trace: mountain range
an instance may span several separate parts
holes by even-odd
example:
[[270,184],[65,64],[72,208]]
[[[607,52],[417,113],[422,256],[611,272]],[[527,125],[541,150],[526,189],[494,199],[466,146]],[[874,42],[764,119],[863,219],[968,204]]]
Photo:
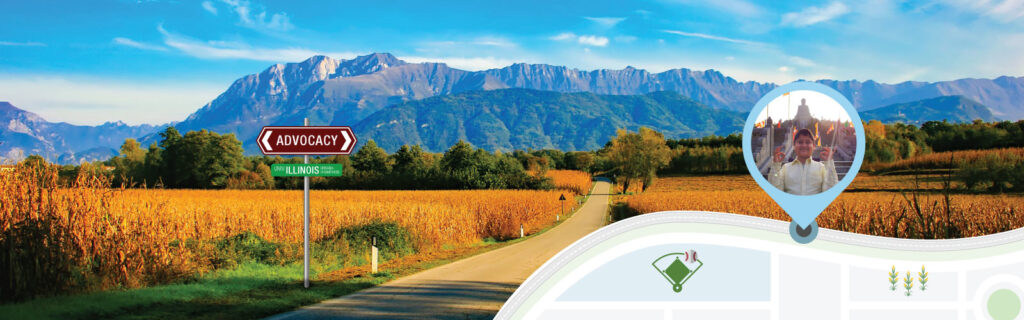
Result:
[[963,96],[944,96],[940,97],[904,103],[900,103],[865,111],[859,113],[863,119],[874,119],[885,123],[898,122],[910,124],[920,124],[932,120],[940,119],[955,122],[968,122],[978,119],[985,121],[995,121],[996,119],[989,108],[974,100]]
[[[248,75],[237,80],[223,93],[175,126],[182,132],[204,129],[222,133],[234,133],[243,142],[253,141],[263,125],[299,125],[306,116],[316,125],[348,125],[361,128],[363,119],[387,119],[387,115],[375,114],[383,110],[403,110],[429,107],[414,104],[392,109],[387,107],[434,97],[511,88],[518,88],[561,93],[591,93],[596,95],[576,95],[572,100],[591,105],[607,105],[612,109],[594,110],[598,114],[614,109],[611,95],[643,96],[651,93],[674,92],[704,106],[724,112],[747,112],[761,96],[777,86],[773,83],[741,82],[713,70],[674,69],[656,73],[630,67],[624,69],[583,71],[562,66],[517,63],[503,68],[478,71],[468,71],[452,68],[442,63],[407,63],[387,53],[374,53],[350,59],[337,60],[324,56],[315,56],[301,62],[273,65],[259,73]],[[993,79],[966,79],[938,82],[908,82],[885,84],[872,81],[856,81],[817,80],[843,93],[860,110],[865,111],[893,105],[946,96],[961,96],[987,107],[995,119],[1024,119],[1024,77],[1003,77]],[[33,139],[22,137],[0,145],[0,157],[14,152],[47,154],[51,160],[80,161],[82,151],[98,148],[116,149],[122,141],[114,141],[122,135],[138,134],[145,146],[157,140],[155,133],[163,126],[125,126],[116,122],[92,127],[105,133],[89,132],[83,128],[67,131],[48,129],[37,123],[41,131],[32,131]],[[247,154],[258,154],[255,143],[243,143]],[[0,136],[18,132],[9,125],[0,129]],[[462,105],[472,105],[476,98],[467,97],[463,100],[452,100]],[[443,100],[432,100],[431,108],[445,108]],[[546,103],[560,99],[530,94]],[[705,132],[709,127],[690,127],[696,135]],[[572,142],[573,148],[586,148],[590,143]],[[517,141],[508,144],[495,142],[495,147],[517,146]],[[91,140],[96,143],[68,143],[79,139]],[[620,115],[615,121],[630,119],[634,115]],[[52,127],[86,127],[51,123]],[[10,117],[2,117],[0,123],[11,123]],[[552,105],[543,111],[559,108],[563,105]],[[677,131],[685,137],[687,130]],[[361,138],[367,135],[357,131]]]
[[504,89],[500,90],[474,91],[407,102],[388,107],[371,115],[353,127],[363,140],[374,139],[379,146],[392,152],[402,145],[420,145],[427,151],[442,152],[461,139],[481,148],[501,151],[553,148],[567,151],[599,149],[615,135],[617,129],[623,128],[635,131],[642,126],[654,129],[669,137],[700,137],[714,134],[723,135],[741,131],[746,117],[746,113],[711,108],[673,91],[662,91],[640,95],[600,95],[592,93],[563,93],[525,89]]
[[96,126],[86,126],[49,122],[34,113],[20,109],[7,102],[0,102],[0,158],[15,160],[34,154],[43,156],[49,160],[60,163],[77,163],[84,161],[105,160],[118,153],[116,149],[128,138],[137,138],[155,131],[160,127],[148,125],[129,126],[122,122],[109,122]]

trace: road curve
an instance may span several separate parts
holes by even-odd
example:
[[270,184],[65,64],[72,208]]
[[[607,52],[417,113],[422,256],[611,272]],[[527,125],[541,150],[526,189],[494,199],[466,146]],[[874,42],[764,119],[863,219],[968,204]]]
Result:
[[545,262],[564,248],[606,224],[609,199],[610,182],[597,181],[588,200],[576,214],[555,228],[528,240],[435,268],[427,270],[349,295],[336,298],[268,318],[276,320],[321,319],[491,319],[517,287]]

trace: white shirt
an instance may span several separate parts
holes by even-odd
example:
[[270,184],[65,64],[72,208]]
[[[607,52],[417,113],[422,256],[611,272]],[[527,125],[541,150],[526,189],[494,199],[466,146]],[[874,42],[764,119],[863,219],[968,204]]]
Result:
[[791,194],[798,195],[810,195],[817,194],[829,189],[838,182],[838,178],[833,160],[829,159],[824,164],[809,158],[803,164],[797,160],[784,164],[773,162],[768,178],[771,183],[777,188]]

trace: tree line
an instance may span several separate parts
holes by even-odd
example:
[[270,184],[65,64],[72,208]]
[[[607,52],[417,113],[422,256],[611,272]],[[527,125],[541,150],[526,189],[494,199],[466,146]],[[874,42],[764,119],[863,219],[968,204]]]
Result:
[[[313,177],[311,182],[318,188],[354,189],[484,189],[489,188],[538,189],[551,188],[551,182],[542,175],[549,169],[579,170],[621,179],[623,184],[640,184],[644,190],[653,183],[658,174],[695,174],[746,173],[741,134],[680,139],[667,139],[654,129],[641,128],[636,131],[618,130],[615,136],[599,150],[566,152],[553,149],[488,152],[461,140],[442,153],[427,152],[419,146],[403,146],[391,155],[370,140],[352,156],[313,157],[311,162],[343,164],[345,174],[341,177]],[[172,126],[159,133],[160,141],[144,148],[135,139],[127,139],[116,156],[100,163],[64,167],[66,177],[86,169],[111,176],[114,184],[132,187],[270,189],[301,187],[301,178],[272,178],[269,167],[278,163],[301,163],[301,157],[244,156],[241,142],[231,134],[222,135],[204,130],[181,134]],[[866,140],[865,164],[888,163],[931,153],[951,150],[1024,147],[1024,121],[953,123],[938,121],[926,122],[919,127],[901,123],[885,124],[872,120],[865,124]]]
[[872,120],[865,124],[865,131],[867,136],[865,158],[865,163],[888,163],[936,152],[991,149],[1017,147],[1024,147],[1024,120],[1015,121],[987,122],[979,120],[968,123],[953,123],[945,121],[931,121],[923,123],[920,127],[910,124],[896,123],[884,124],[876,120]]
[[[302,163],[302,157],[244,156],[241,142],[232,134],[223,135],[205,130],[191,131],[183,135],[172,126],[159,133],[160,141],[144,149],[135,139],[127,139],[121,147],[118,155],[102,162],[63,166],[61,172],[64,179],[72,179],[82,172],[110,176],[113,186],[145,188],[179,188],[286,189],[302,188],[302,178],[274,178],[270,172],[273,164]],[[311,185],[320,188],[354,189],[553,189],[551,180],[543,175],[547,169],[564,163],[566,157],[560,157],[557,164],[548,158],[521,151],[508,153],[492,152],[473,147],[461,140],[442,154],[425,152],[420,146],[403,146],[393,154],[389,154],[370,140],[354,154],[311,158],[311,163],[331,163],[343,165],[343,177],[311,177]],[[587,156],[574,154],[569,159],[573,166],[590,167]],[[46,162],[41,157],[33,156],[25,161]]]
[[[442,153],[427,152],[417,145],[405,145],[391,155],[371,140],[352,155],[322,156],[311,157],[311,163],[342,164],[344,174],[340,177],[311,177],[312,187],[330,189],[550,189],[554,184],[543,175],[550,169],[578,170],[613,177],[627,186],[634,183],[644,189],[651,187],[658,173],[740,170],[741,166],[728,158],[738,156],[739,135],[672,140],[651,129],[641,128],[635,132],[618,130],[617,135],[599,150],[566,152],[553,149],[488,152],[461,140]],[[66,182],[85,172],[109,177],[113,187],[144,188],[167,188],[294,189],[302,187],[302,179],[295,177],[273,177],[270,170],[272,165],[302,163],[302,157],[260,156],[244,156],[241,142],[232,134],[220,134],[206,130],[192,131],[182,134],[172,126],[159,133],[159,140],[145,148],[136,139],[126,139],[116,156],[104,161],[62,166],[61,175]],[[32,156],[24,161],[46,163],[42,157]]]

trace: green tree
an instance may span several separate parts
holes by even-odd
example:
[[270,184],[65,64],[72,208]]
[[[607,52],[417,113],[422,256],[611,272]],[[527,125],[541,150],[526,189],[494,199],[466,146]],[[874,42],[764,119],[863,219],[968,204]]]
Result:
[[366,172],[372,175],[382,175],[386,174],[390,171],[391,167],[387,153],[381,148],[371,139],[351,158],[352,162],[354,168],[361,171]]
[[271,172],[271,168],[267,165],[261,162],[256,165],[255,169],[255,173],[259,175],[263,182],[263,189],[273,189],[275,185],[274,183],[274,179]]
[[127,160],[133,163],[143,163],[145,156],[145,151],[141,149],[140,143],[134,139],[128,137],[122,145],[120,149],[120,155],[124,157]]
[[130,186],[139,183],[145,182],[145,158],[146,152],[141,149],[139,143],[134,139],[129,138],[125,140],[121,147],[119,156],[112,158],[108,164],[114,166],[113,183],[116,185],[124,184]]
[[579,170],[587,172],[590,172],[591,168],[595,162],[595,156],[592,152],[580,151],[576,151],[574,152],[569,152],[565,154],[566,169],[570,169]]
[[162,150],[158,147],[156,143],[152,143],[147,151],[145,155],[143,167],[144,182],[146,182],[149,186],[162,187],[161,170],[163,164],[162,157]]
[[419,145],[410,146],[404,145],[391,156],[394,165],[390,176],[387,180],[391,182],[391,187],[402,188],[408,188],[412,187],[421,188],[429,188],[434,186],[430,181],[431,169],[433,166],[433,157],[425,152]]
[[183,152],[180,150],[182,137],[175,127],[170,126],[160,133],[161,139],[158,147],[161,149],[159,167],[157,171],[163,186],[180,186],[183,184],[183,177],[180,173],[178,167],[186,164],[178,162],[183,161]]
[[657,170],[668,165],[671,155],[670,150],[666,144],[664,137],[661,133],[642,126],[635,134],[623,129],[617,130],[617,137],[613,139],[608,151],[608,155],[617,168],[624,183],[625,190],[628,190],[631,180],[641,178],[646,182],[643,186],[643,191],[650,187],[649,183],[653,183]]
[[243,154],[241,142],[237,140],[233,134],[221,135],[207,130],[193,131],[188,132],[185,136],[181,136],[176,129],[170,127],[160,134],[162,138],[160,145],[164,149],[161,153],[161,175],[163,182],[169,186],[189,188],[221,188],[226,186],[227,179],[242,170]]
[[447,172],[466,170],[474,167],[474,152],[472,146],[465,141],[459,140],[456,144],[449,148],[444,154],[440,162],[441,169]]
[[393,155],[394,166],[393,169],[396,173],[416,175],[422,175],[428,170],[429,166],[426,155],[419,145],[415,145],[411,147],[404,145]]

